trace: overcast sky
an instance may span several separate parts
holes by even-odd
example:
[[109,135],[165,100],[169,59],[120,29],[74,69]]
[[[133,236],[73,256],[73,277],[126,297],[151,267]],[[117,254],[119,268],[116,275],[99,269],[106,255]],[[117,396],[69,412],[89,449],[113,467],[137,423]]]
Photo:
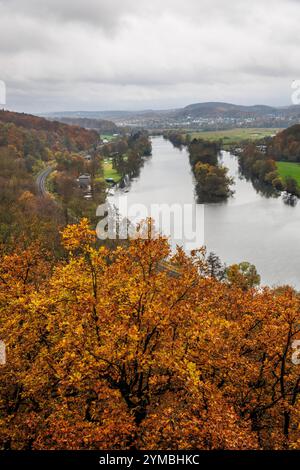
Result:
[[300,78],[300,0],[81,0],[0,0],[0,78],[7,84],[7,107],[18,111],[39,112],[82,109],[86,110],[170,108],[203,101],[225,101],[242,104],[265,104],[280,105],[291,104],[291,82]]

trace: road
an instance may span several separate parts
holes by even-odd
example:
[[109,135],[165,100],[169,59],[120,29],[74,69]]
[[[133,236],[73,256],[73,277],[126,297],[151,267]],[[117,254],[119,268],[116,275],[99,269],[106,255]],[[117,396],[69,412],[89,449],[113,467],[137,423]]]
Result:
[[[36,183],[39,194],[44,197],[47,193],[46,186],[46,182],[47,178],[51,173],[53,171],[53,167],[47,167],[47,168],[43,170],[37,175],[36,179]],[[180,277],[180,270],[176,267],[170,263],[166,261],[161,261],[158,266],[158,270],[161,271],[167,271],[171,277],[175,277],[176,278]],[[76,218],[71,216],[71,219],[77,223],[79,220]]]
[[36,182],[37,187],[38,191],[41,196],[45,196],[47,194],[46,185],[46,180],[49,175],[53,170],[53,168],[51,167],[47,167],[47,168],[43,170],[37,175]]

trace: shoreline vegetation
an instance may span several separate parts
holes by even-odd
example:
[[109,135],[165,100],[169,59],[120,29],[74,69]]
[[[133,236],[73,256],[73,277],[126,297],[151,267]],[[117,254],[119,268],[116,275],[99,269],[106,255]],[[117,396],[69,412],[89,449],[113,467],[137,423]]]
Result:
[[164,138],[170,140],[173,145],[179,147],[186,146],[189,154],[189,159],[196,182],[196,187],[195,187],[198,203],[208,203],[224,201],[234,193],[230,188],[234,183],[234,179],[227,175],[228,169],[218,163],[218,155],[220,151],[219,143],[207,141],[201,139],[191,138],[189,134],[182,134],[174,132],[169,132],[164,134]]
[[300,198],[300,125],[295,125],[280,132],[274,138],[267,138],[258,145],[251,143],[243,147],[242,151],[238,153],[240,165],[245,174],[273,188],[275,192],[285,192],[290,196]]
[[188,146],[189,158],[196,181],[196,187],[197,201],[200,203],[219,202],[225,200],[233,194],[233,192],[230,188],[234,183],[234,178],[227,176],[228,169],[218,163],[218,157],[220,150],[218,144],[197,139],[193,139]]
[[123,140],[109,143],[105,145],[104,154],[110,157],[113,169],[117,172],[121,179],[127,177],[130,179],[138,176],[140,170],[144,163],[144,157],[150,157],[152,150],[151,143],[148,132],[144,131],[132,131],[130,134],[125,136]]
[[[6,345],[6,363],[1,365],[0,386],[0,446],[1,450],[140,449],[261,449],[299,449],[299,370],[294,362],[293,341],[299,338],[300,294],[289,286],[258,288],[260,279],[254,266],[244,262],[225,267],[214,253],[207,255],[202,247],[188,255],[179,246],[174,254],[164,236],[130,239],[123,243],[96,239],[94,219],[88,215],[105,191],[92,192],[92,201],[85,200],[77,184],[77,175],[89,170],[93,186],[98,175],[103,179],[102,161],[112,156],[116,171],[134,176],[152,150],[148,135],[134,133],[124,139],[101,146],[98,133],[23,114],[0,112],[0,338]],[[216,168],[219,145],[196,140],[187,142],[192,166],[201,170],[206,165]],[[50,162],[57,163],[50,189],[56,189],[65,205],[56,204],[49,195],[40,196],[34,178]],[[63,209],[71,209],[79,216],[82,212],[87,216],[69,225]],[[175,268],[176,277],[167,269],[161,269],[164,262]],[[146,221],[145,230],[153,234],[151,221]]]
[[[221,131],[205,131],[188,133],[184,131],[166,131],[163,136],[169,139],[174,145],[180,147],[186,145],[190,152],[192,142],[200,141],[209,143],[230,151],[238,156],[241,171],[246,177],[251,179],[255,187],[260,188],[265,195],[278,195],[282,192],[287,194],[286,202],[295,203],[294,198],[300,198],[300,125],[295,125],[285,129],[233,129]],[[212,198],[208,198],[209,190],[206,186],[205,174],[208,174],[208,168],[199,166],[200,173],[196,174],[194,165],[193,170],[197,181],[200,185],[196,184],[200,202],[215,202],[218,198],[215,193],[211,190]],[[228,189],[222,192],[224,200],[233,192]],[[228,188],[232,182],[228,182],[223,186]],[[203,141],[200,137],[207,139]],[[226,178],[226,174],[221,178]]]
[[103,177],[105,181],[110,180],[112,185],[120,182],[126,177],[131,178],[138,176],[140,170],[144,163],[144,158],[150,156],[152,151],[151,144],[148,133],[145,131],[135,131],[116,139],[110,141],[102,146],[101,152],[103,156]]
[[[104,179],[120,180],[126,175],[130,178],[138,175],[146,157],[151,155],[151,142],[147,132],[135,131],[111,140],[103,145],[98,132],[22,113],[17,113],[1,110],[0,115],[0,167],[1,171],[0,240],[6,247],[16,242],[16,236],[26,230],[26,225],[33,223],[32,236],[45,237],[44,224],[48,225],[48,231],[56,232],[57,228],[87,216],[92,223],[97,223],[96,208],[106,200],[106,190],[111,184]],[[36,176],[50,164],[54,167],[46,182],[49,193],[40,198],[36,185]],[[80,184],[79,179],[80,175],[87,175],[86,182]],[[41,229],[37,228],[39,219]]]

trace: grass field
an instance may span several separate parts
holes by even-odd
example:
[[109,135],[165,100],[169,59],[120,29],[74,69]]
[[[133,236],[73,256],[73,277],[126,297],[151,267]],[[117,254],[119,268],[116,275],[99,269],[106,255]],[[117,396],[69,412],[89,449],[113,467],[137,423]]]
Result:
[[272,136],[283,129],[273,128],[237,128],[233,129],[219,131],[207,131],[190,133],[192,138],[201,138],[207,140],[216,141],[222,139],[224,144],[229,145],[235,144],[247,140],[258,140],[264,137],[268,136]]
[[121,177],[117,171],[112,167],[112,162],[108,161],[104,161],[103,166],[104,179],[105,178],[113,178],[115,182],[117,182],[119,181]]
[[293,178],[297,181],[299,188],[300,186],[300,165],[299,163],[281,162],[277,162],[277,165],[278,171],[281,177],[284,178],[288,176]]
[[101,139],[105,139],[109,142],[114,141],[112,140],[116,140],[116,136],[115,136],[111,134],[103,134],[101,133],[100,135]]

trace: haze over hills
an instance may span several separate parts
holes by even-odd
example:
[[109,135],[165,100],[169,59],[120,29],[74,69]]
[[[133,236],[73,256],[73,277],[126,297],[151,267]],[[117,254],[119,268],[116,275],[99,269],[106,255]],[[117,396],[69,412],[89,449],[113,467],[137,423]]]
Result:
[[206,102],[204,103],[198,103],[189,105],[178,111],[179,115],[186,115],[184,116],[192,115],[196,117],[215,116],[226,115],[224,116],[247,115],[261,115],[265,114],[276,113],[276,108],[265,105],[257,105],[249,106],[237,105],[229,103],[217,102]]
[[206,102],[190,104],[182,108],[161,110],[149,110],[131,111],[125,110],[103,111],[71,111],[52,113],[45,116],[59,120],[63,120],[72,118],[74,124],[74,118],[79,119],[87,118],[95,120],[99,119],[112,120],[116,125],[123,126],[127,126],[144,127],[149,129],[172,128],[184,127],[185,128],[194,128],[207,130],[212,129],[223,129],[235,127],[286,127],[300,122],[300,105],[295,105],[283,107],[274,107],[260,104],[250,106],[240,105],[222,102]]
[[83,117],[63,116],[56,119],[60,122],[71,125],[76,125],[82,127],[86,129],[91,129],[96,130],[102,134],[109,133],[107,134],[113,133],[117,133],[119,130],[118,126],[114,122],[110,120],[96,118],[88,117]]

